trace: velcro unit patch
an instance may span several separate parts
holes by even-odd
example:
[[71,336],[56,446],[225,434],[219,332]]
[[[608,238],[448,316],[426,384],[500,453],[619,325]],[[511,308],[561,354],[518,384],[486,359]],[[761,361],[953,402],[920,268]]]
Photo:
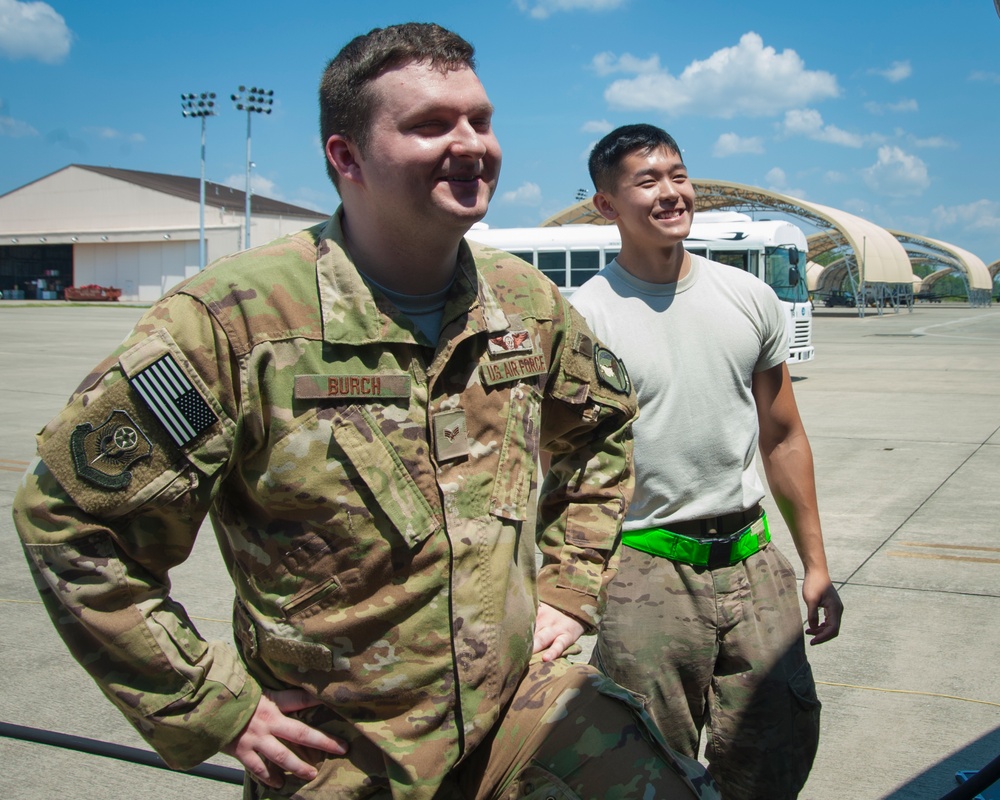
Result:
[[172,355],[168,353],[133,376],[129,379],[132,386],[170,435],[178,447],[183,447],[218,420],[217,416],[177,364]]

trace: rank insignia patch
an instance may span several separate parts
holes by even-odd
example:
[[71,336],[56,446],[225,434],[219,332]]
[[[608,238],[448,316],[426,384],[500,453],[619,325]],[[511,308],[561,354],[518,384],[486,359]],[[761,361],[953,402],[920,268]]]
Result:
[[219,419],[171,356],[167,354],[132,377],[129,381],[180,448]]
[[469,445],[466,428],[465,412],[461,409],[455,409],[450,411],[440,412],[434,415],[433,424],[435,455],[438,461],[446,461],[467,456],[469,452]]
[[137,461],[150,456],[153,451],[153,445],[126,411],[114,410],[102,425],[96,428],[89,423],[78,424],[70,437],[70,448],[75,470],[80,478],[103,489],[120,490],[128,486],[132,479],[129,467]]
[[628,394],[631,388],[631,382],[623,362],[608,349],[599,345],[595,344],[593,350],[593,355],[596,372],[599,381],[619,393]]

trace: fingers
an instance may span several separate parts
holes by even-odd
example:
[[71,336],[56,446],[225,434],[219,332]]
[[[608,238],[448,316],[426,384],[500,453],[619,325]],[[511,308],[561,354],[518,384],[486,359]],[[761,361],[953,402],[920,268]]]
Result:
[[[836,638],[839,634],[843,612],[843,604],[835,590],[830,586],[830,590],[821,597],[818,603],[812,605],[809,611],[808,624],[804,631],[814,637],[809,641],[810,645],[816,645]],[[823,613],[822,622],[820,618],[820,608]]]
[[302,690],[285,690],[263,694],[250,721],[240,734],[222,750],[237,758],[248,772],[264,785],[279,789],[283,783],[283,775],[287,773],[307,782],[316,778],[317,770],[287,747],[286,742],[335,755],[342,755],[347,752],[346,743],[283,713],[319,705],[319,701]]
[[555,632],[551,628],[541,632],[536,632],[533,642],[533,653],[537,654],[541,653],[542,660],[547,662],[559,658],[565,651],[568,646],[575,640],[570,636],[566,634],[554,635]]

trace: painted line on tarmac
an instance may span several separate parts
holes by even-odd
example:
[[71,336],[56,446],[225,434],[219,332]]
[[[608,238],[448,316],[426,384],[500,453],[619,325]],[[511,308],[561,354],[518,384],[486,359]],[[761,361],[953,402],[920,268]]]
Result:
[[0,459],[0,471],[7,471],[23,473],[30,463],[31,462],[26,461],[7,459]]
[[936,560],[948,560],[972,563],[1000,564],[1000,558],[995,558],[981,557],[926,553],[895,551],[888,551],[885,555],[890,556],[912,558],[918,558]]
[[992,319],[992,317],[986,316],[971,316],[958,319],[917,328],[911,330],[911,335],[918,336],[930,335],[931,336],[940,336],[946,338],[957,338],[968,339],[974,341],[983,341],[983,338],[974,337],[952,336],[942,333],[928,333],[936,328],[940,328],[972,321],[980,321]]
[[972,545],[964,545],[941,543],[933,543],[906,541],[899,541],[894,544],[909,547],[938,548],[944,549],[967,550],[994,552],[1000,553],[1000,547]]

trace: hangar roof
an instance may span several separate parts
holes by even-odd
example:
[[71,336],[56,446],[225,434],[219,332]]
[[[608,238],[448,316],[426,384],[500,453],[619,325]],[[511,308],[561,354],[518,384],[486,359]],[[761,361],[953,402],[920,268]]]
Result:
[[[76,164],[72,164],[57,171],[57,173],[73,167],[92,172],[195,202],[200,202],[200,179],[195,178],[151,172]],[[251,211],[259,214],[314,219],[325,214],[320,212],[269,198],[251,192]],[[233,209],[244,208],[246,192],[205,180],[205,206]],[[47,175],[30,183],[35,183],[51,176]],[[12,191],[19,191],[23,186]]]

